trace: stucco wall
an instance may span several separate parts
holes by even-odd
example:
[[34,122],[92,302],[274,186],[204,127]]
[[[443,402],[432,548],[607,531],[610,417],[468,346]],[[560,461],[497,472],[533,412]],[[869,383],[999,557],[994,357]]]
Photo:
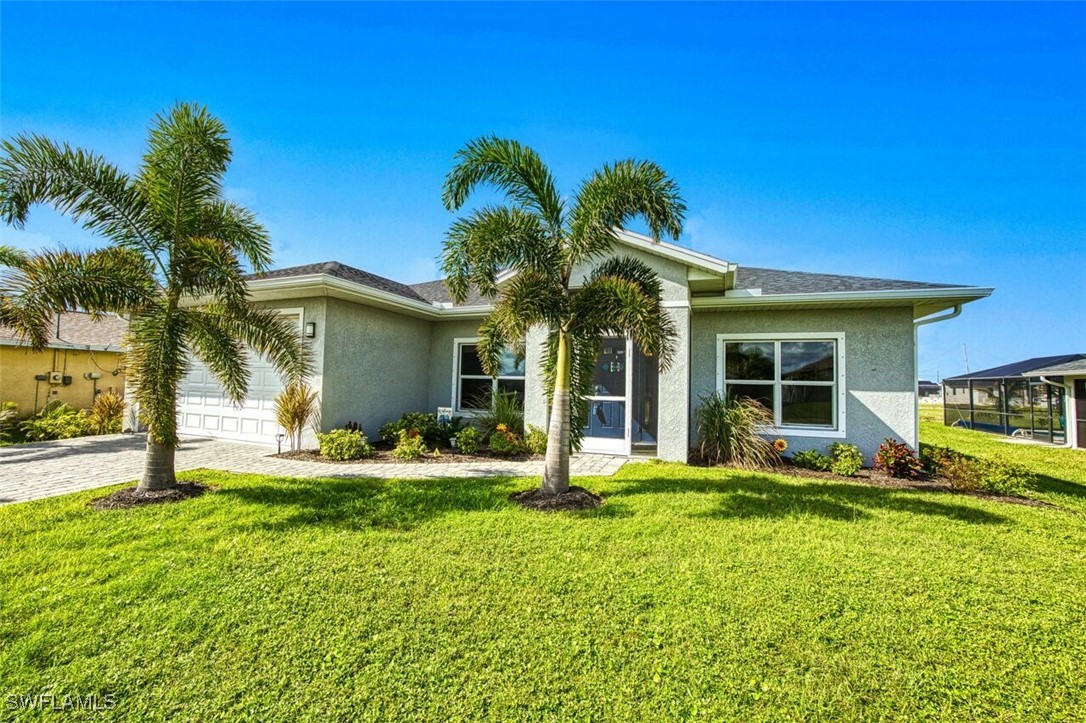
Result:
[[[24,347],[0,345],[0,402],[14,402],[18,404],[20,417],[30,416],[51,401],[60,401],[78,410],[92,406],[95,388],[124,395],[125,377],[122,368],[123,357],[120,353],[82,350],[48,349],[41,352],[34,352]],[[34,380],[36,375],[47,374],[52,371],[59,371],[73,379],[71,385],[52,385]],[[102,377],[96,381],[84,379],[84,373],[98,373]]]
[[591,270],[603,260],[613,257],[630,257],[638,259],[655,271],[661,282],[661,299],[673,301],[688,299],[687,265],[620,244],[615,244],[611,251],[590,264],[581,264],[575,267],[571,277],[571,286],[580,286]]
[[428,359],[428,382],[426,408],[419,411],[435,412],[438,407],[452,406],[453,384],[454,344],[457,338],[477,338],[481,319],[434,321],[431,325],[430,349]]
[[[914,338],[911,308],[839,309],[820,311],[754,311],[698,312],[693,315],[691,356],[691,413],[697,404],[699,395],[716,389],[717,350],[716,335],[720,333],[774,333],[839,332],[845,334],[846,406],[845,438],[799,436],[783,434],[792,452],[812,448],[822,449],[834,441],[846,441],[858,446],[868,462],[884,438],[891,437],[916,447]],[[690,432],[692,442],[697,430],[692,428]]]
[[350,420],[358,421],[371,439],[376,439],[379,426],[409,411],[429,411],[427,382],[431,343],[431,323],[425,320],[330,298],[327,302],[324,345],[322,422],[325,429],[340,427]]

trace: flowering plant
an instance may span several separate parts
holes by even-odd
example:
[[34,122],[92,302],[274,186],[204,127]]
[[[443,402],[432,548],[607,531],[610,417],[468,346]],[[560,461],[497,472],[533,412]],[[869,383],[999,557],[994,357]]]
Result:
[[781,438],[777,438],[773,443],[773,447],[776,452],[780,454],[787,450],[788,446],[787,442]]

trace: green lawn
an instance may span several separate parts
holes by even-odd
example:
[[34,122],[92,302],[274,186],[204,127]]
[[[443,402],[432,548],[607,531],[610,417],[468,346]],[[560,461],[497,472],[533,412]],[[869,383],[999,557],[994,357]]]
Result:
[[[128,720],[563,719],[1017,719],[1082,720],[1086,706],[1086,514],[949,495],[671,465],[632,464],[614,478],[581,481],[608,498],[603,509],[578,515],[525,512],[505,500],[527,480],[447,481],[288,480],[201,472],[184,475],[219,486],[218,492],[175,505],[95,513],[85,505],[102,491],[0,508],[0,718],[35,715],[7,711],[6,695],[28,693],[116,695],[114,715]],[[1046,475],[1037,496],[1086,510],[1086,469],[1082,454],[1016,447],[1011,450]],[[925,438],[976,452],[1008,447],[975,433],[925,425]]]

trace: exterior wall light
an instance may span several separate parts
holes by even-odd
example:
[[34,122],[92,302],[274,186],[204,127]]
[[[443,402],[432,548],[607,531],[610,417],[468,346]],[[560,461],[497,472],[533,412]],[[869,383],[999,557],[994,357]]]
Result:
[[304,337],[310,339],[315,338],[316,332],[316,326],[315,322],[310,321],[305,323],[304,328]]

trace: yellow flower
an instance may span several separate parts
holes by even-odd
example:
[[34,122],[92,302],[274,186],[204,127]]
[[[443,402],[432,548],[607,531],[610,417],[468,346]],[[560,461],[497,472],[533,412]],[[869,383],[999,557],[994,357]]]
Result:
[[502,432],[506,432],[508,429],[507,425],[503,423],[501,423],[497,425],[496,430]]
[[779,453],[783,453],[788,447],[787,443],[783,438],[778,438],[773,442],[773,446],[775,450]]

